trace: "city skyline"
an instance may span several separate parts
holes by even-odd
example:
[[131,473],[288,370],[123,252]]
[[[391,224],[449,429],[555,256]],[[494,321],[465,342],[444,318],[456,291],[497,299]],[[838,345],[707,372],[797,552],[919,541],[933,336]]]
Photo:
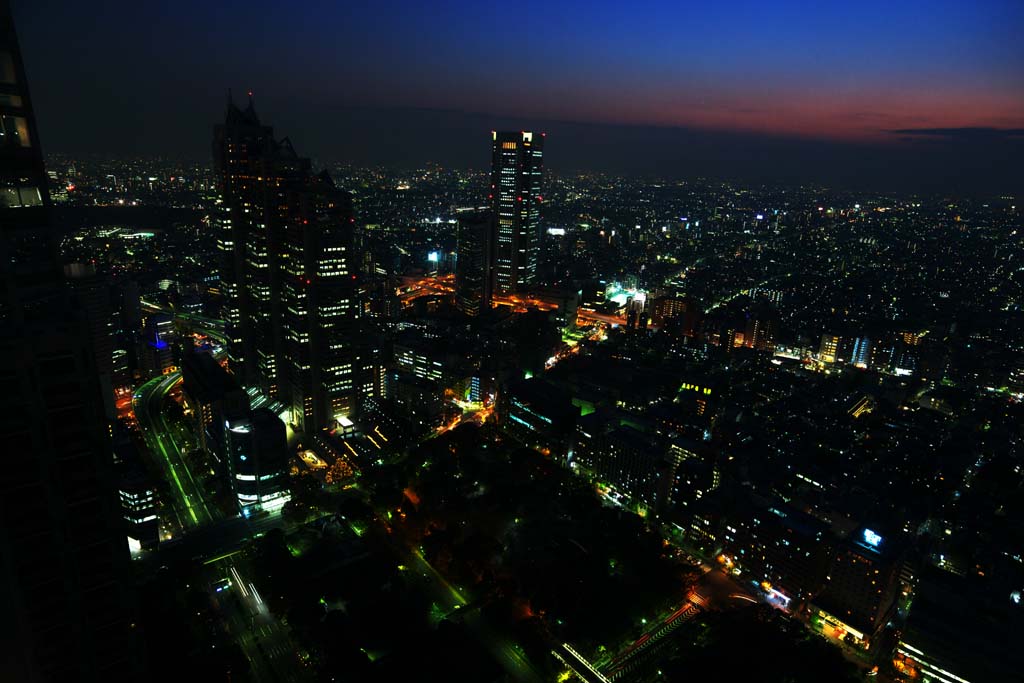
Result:
[[[501,18],[456,3],[428,12],[400,3],[389,10],[357,8],[348,14],[330,8],[296,15],[271,2],[243,11],[177,8],[203,21],[185,22],[156,8],[109,8],[125,34],[96,41],[114,26],[82,8],[49,9],[45,3],[15,3],[38,78],[47,150],[80,153],[96,151],[173,153],[201,159],[204,151],[195,141],[202,121],[185,111],[219,109],[228,88],[255,92],[261,109],[320,158],[410,166],[432,161],[452,166],[485,167],[475,141],[491,129],[546,130],[564,141],[549,160],[550,168],[657,174],[669,177],[768,178],[901,190],[971,191],[1019,186],[1022,172],[1012,161],[1024,145],[1024,61],[1009,31],[1022,20],[1019,3],[994,1],[979,3],[822,6],[807,14],[794,2],[765,6],[740,3],[722,9],[656,4],[633,12],[605,3],[575,13],[570,7],[522,8],[537,17],[519,61],[501,58],[513,35]],[[167,52],[172,41],[193,45],[186,55]],[[275,40],[295,46],[270,58]],[[381,41],[383,25],[403,40]],[[601,155],[590,151],[594,138],[603,140]],[[328,38],[318,25],[338,27]],[[92,60],[74,58],[86,50]],[[568,29],[562,41],[556,27]]]
[[[985,683],[1019,679],[1024,655],[1014,640],[1024,627],[1024,220],[1015,92],[1019,58],[1005,42],[1020,12],[1010,3],[828,6],[754,3],[483,7],[468,4],[313,7],[264,3],[63,8],[49,13],[23,43],[8,0],[0,0],[0,454],[0,672],[20,681],[290,683],[685,683],[696,680],[808,683]],[[261,80],[213,105],[206,95],[235,66]],[[344,79],[362,123],[336,113]],[[883,119],[850,109],[867,96],[886,104]],[[323,93],[308,88],[317,74],[337,77]],[[568,117],[527,126],[528,116]]]

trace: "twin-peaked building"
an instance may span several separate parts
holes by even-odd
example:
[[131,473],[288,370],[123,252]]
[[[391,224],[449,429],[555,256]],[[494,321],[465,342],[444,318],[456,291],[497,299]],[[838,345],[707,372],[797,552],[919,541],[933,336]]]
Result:
[[220,185],[220,202],[216,216],[217,244],[221,254],[220,275],[230,368],[244,387],[254,387],[289,406],[291,421],[305,431],[314,431],[342,416],[357,414],[363,399],[379,397],[382,381],[378,347],[359,328],[361,286],[354,250],[354,216],[350,195],[336,187],[326,173],[314,174],[309,159],[298,157],[289,139],[275,140],[272,128],[260,123],[251,99],[244,110],[229,101],[224,124],[215,127],[213,152]]

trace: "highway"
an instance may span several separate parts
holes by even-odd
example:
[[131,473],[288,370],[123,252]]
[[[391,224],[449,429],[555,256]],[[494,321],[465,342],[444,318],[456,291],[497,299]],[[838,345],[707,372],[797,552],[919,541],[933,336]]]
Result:
[[173,505],[181,530],[188,530],[210,522],[214,519],[206,504],[201,490],[181,456],[181,452],[163,410],[163,404],[171,390],[182,381],[181,372],[176,372],[149,380],[135,391],[132,398],[133,411],[149,448],[158,461],[171,487],[175,499]]
[[[612,315],[599,313],[590,309],[579,308],[577,316],[580,320],[591,322],[600,322],[613,325],[625,326],[627,321],[624,316],[616,315]],[[649,323],[648,327],[654,329]]]
[[[213,516],[207,506],[202,491],[182,457],[181,451],[164,413],[164,407],[167,396],[182,380],[181,371],[152,379],[135,390],[132,396],[132,410],[151,452],[157,458],[175,497],[173,507],[180,528],[185,531],[213,521]],[[176,311],[142,300],[141,305],[148,310],[166,313],[191,324],[194,331],[216,340],[222,346],[215,357],[220,358],[226,351],[226,338],[223,332],[224,321],[199,315]]]

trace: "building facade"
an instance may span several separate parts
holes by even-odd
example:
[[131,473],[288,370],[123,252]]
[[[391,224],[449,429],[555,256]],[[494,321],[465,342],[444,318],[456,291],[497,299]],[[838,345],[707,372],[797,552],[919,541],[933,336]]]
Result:
[[244,111],[229,101],[225,123],[215,127],[214,158],[219,177],[220,200],[215,216],[221,257],[221,286],[230,368],[245,388],[255,387],[267,397],[281,400],[290,408],[290,420],[300,429],[312,432],[340,417],[356,414],[363,399],[379,397],[383,383],[378,344],[354,327],[361,313],[362,286],[355,254],[354,217],[350,196],[337,188],[326,173],[313,174],[310,161],[297,155],[288,139],[275,140],[272,127],[261,125],[250,100]]
[[485,212],[475,212],[459,215],[458,222],[456,276],[456,306],[466,315],[475,316],[490,307],[494,281],[494,258],[495,222],[492,214]]
[[490,200],[492,213],[497,224],[494,252],[494,292],[501,294],[514,293],[535,282],[540,250],[540,206],[543,200],[542,185],[544,135],[530,132],[496,132],[492,133],[492,159]]
[[227,420],[225,424],[229,468],[232,486],[243,514],[247,515],[254,511],[280,509],[290,498],[288,483],[288,466],[289,456],[285,424],[269,409],[257,409],[243,416]]

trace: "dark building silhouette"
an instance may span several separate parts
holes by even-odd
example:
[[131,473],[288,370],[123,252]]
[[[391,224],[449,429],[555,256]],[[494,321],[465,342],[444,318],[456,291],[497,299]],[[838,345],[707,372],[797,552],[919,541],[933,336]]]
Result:
[[654,326],[667,329],[681,336],[691,336],[695,334],[699,318],[699,307],[693,299],[686,297],[674,297],[663,296],[654,299],[650,304],[651,314],[651,322]]
[[492,132],[492,157],[490,201],[497,228],[494,250],[494,291],[501,294],[513,293],[534,282],[537,274],[540,245],[540,205],[543,201],[542,186],[544,134],[518,132]]
[[465,315],[475,316],[490,307],[494,281],[494,258],[495,222],[492,214],[485,212],[462,213],[458,219],[456,278],[456,305]]
[[547,455],[563,459],[573,444],[577,422],[580,416],[580,408],[572,403],[570,395],[554,385],[539,378],[510,381],[499,394],[498,410],[503,430],[518,441]]
[[0,433],[5,447],[0,451],[0,608],[0,678],[13,681],[100,681],[141,680],[140,647],[133,623],[127,547],[101,393],[87,324],[63,278],[50,217],[50,200],[35,121],[9,5],[0,1],[0,359]]
[[117,472],[118,488],[125,530],[130,549],[136,550],[149,550],[157,547],[159,543],[159,496],[156,483],[147,472],[139,452],[129,433],[125,430],[115,427],[113,442],[113,454]]
[[113,419],[115,414],[114,401],[116,387],[123,386],[128,378],[120,373],[115,373],[114,354],[114,316],[111,304],[111,293],[109,284],[106,279],[97,273],[94,264],[75,263],[64,266],[65,275],[71,288],[75,295],[76,303],[85,316],[96,368],[103,393],[104,409],[108,418]]

